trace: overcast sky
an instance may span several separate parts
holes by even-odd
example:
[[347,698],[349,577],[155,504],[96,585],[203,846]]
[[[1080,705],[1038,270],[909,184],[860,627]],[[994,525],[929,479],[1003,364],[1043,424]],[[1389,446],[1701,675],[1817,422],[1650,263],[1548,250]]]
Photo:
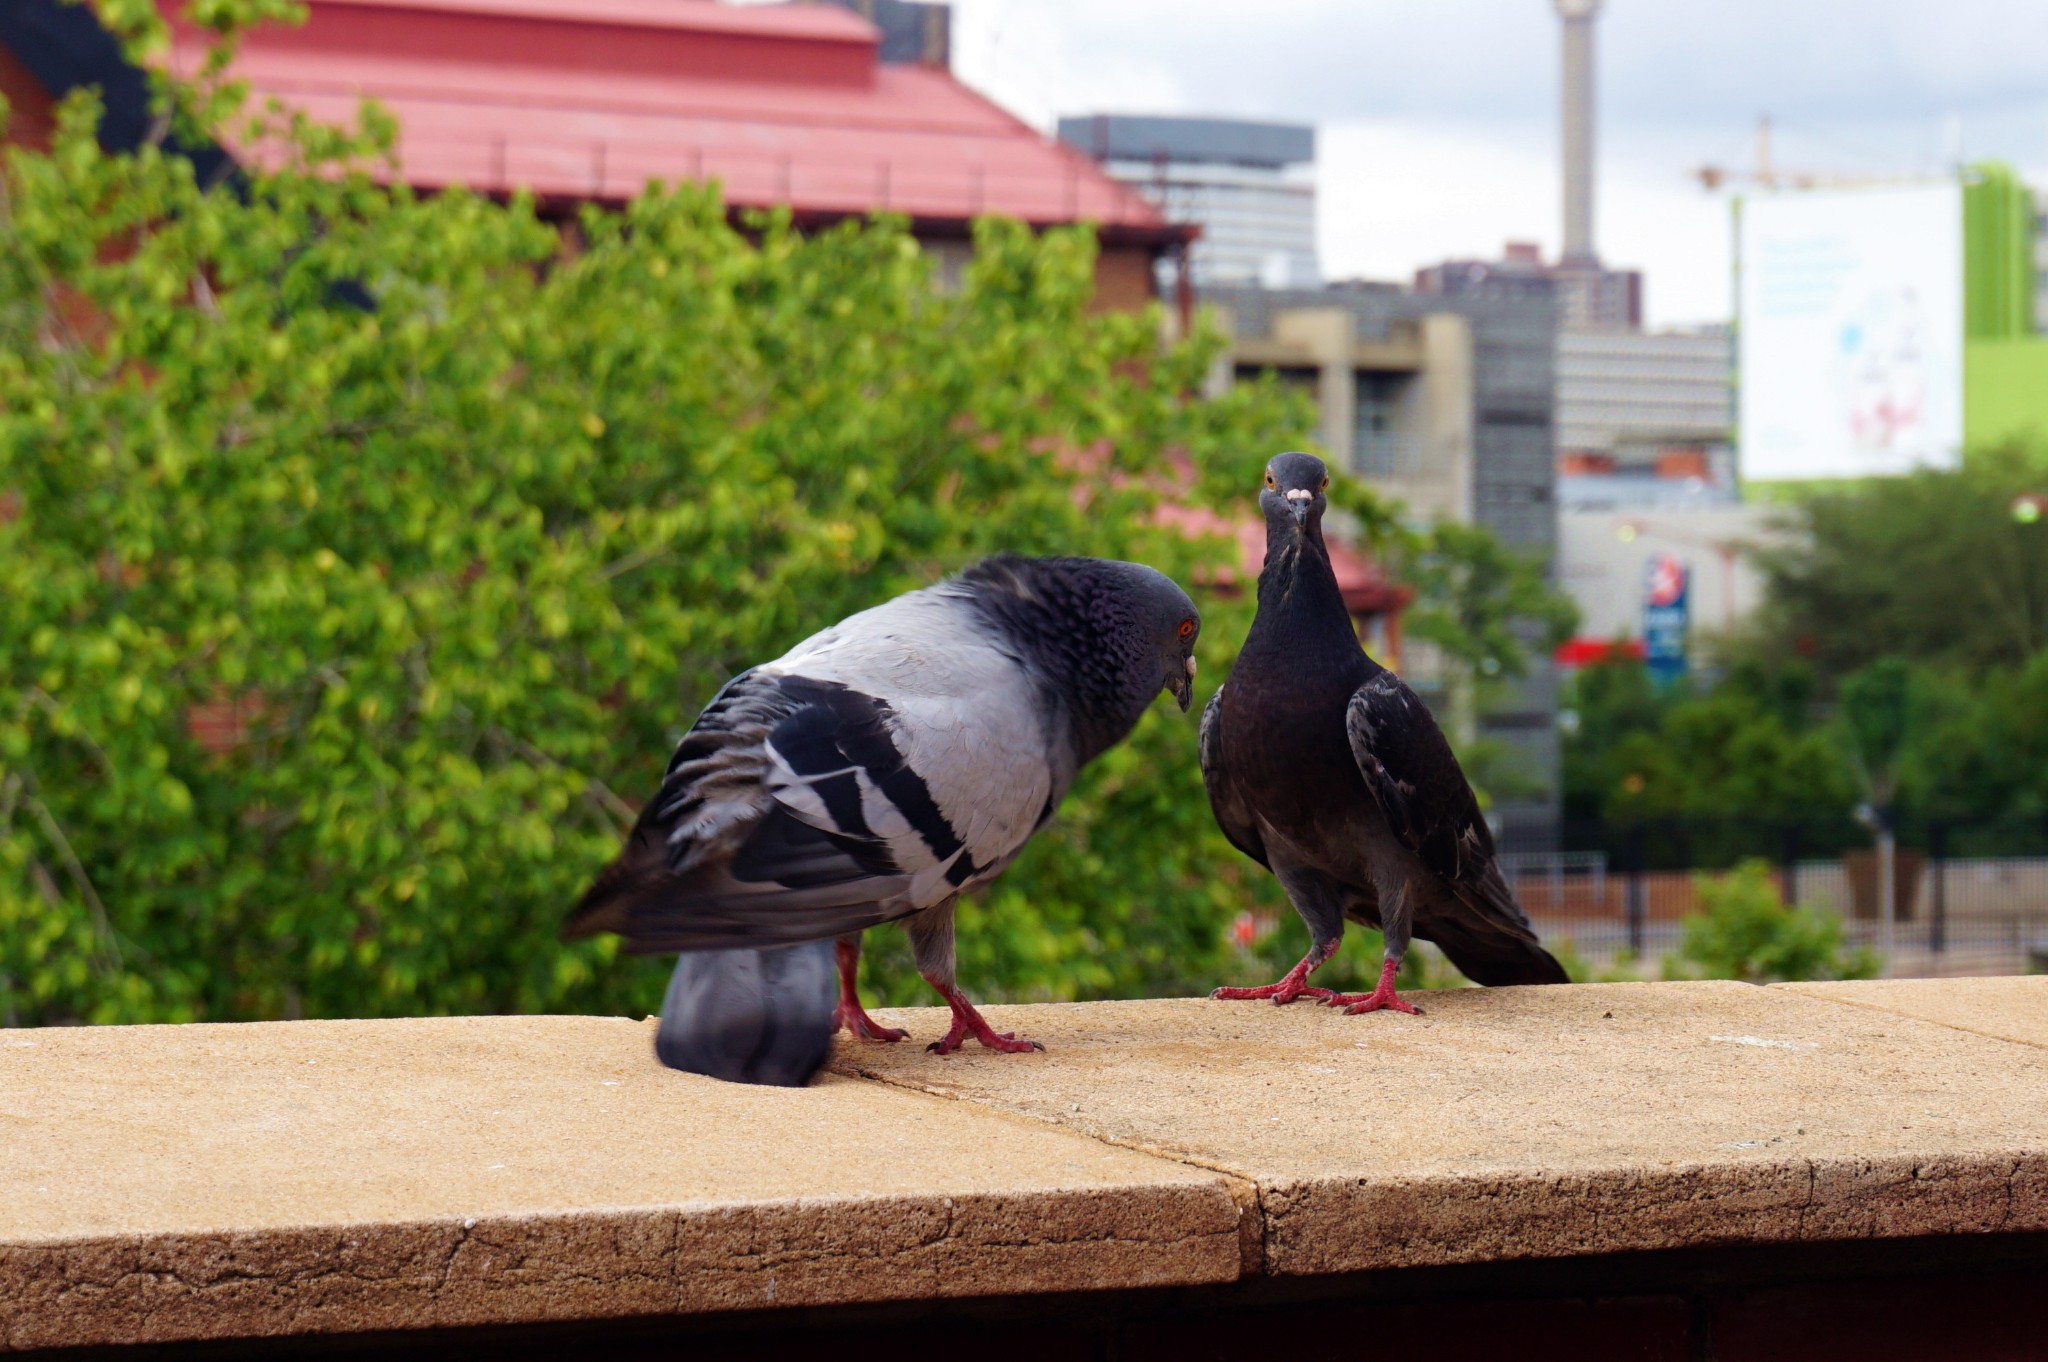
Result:
[[[1557,141],[1558,25],[1549,0],[955,0],[955,68],[962,77],[1031,122],[1047,128],[1058,114],[1101,112],[1214,114],[1308,122],[1320,127],[1319,242],[1325,276],[1406,279],[1417,266],[1452,256],[1495,256],[1506,239],[1540,241],[1551,255],[1560,239]],[[1725,319],[1729,313],[1728,198],[1704,191],[1689,172],[1707,161],[1745,171],[1754,164],[1758,116],[1772,116],[1774,160],[1781,170],[1889,177],[1935,174],[1960,154],[2009,160],[2038,185],[2048,182],[2048,4],[2041,0],[1608,0],[1598,28],[1598,244],[1608,263],[1645,269],[1649,321],[1658,325]]]

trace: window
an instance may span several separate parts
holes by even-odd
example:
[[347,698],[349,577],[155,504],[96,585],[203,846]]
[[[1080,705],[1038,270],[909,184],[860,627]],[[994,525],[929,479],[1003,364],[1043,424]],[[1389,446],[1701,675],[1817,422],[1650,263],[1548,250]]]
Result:
[[1354,374],[1354,423],[1352,461],[1354,472],[1365,478],[1406,476],[1419,471],[1413,417],[1409,409],[1414,376],[1403,372],[1360,371]]

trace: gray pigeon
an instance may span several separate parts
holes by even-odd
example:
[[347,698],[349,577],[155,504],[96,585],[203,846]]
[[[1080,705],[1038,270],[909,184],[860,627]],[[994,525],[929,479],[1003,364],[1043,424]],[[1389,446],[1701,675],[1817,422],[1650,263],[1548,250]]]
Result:
[[[1493,837],[1450,746],[1424,703],[1403,681],[1364,653],[1339,591],[1320,529],[1329,477],[1320,459],[1288,452],[1269,462],[1260,499],[1268,529],[1255,621],[1230,677],[1205,709],[1200,736],[1201,766],[1215,816],[1233,846],[1272,870],[1312,933],[1312,949],[1282,980],[1268,986],[1217,989],[1211,997],[1288,1003],[1305,993],[1352,1012],[1419,1010],[1398,998],[1392,982],[1412,936],[1434,942],[1467,977],[1483,985],[1564,983],[1565,971],[1542,946],[1496,865]],[[1305,984],[1309,974],[1337,952],[1347,917],[1383,931],[1386,950],[1378,987],[1370,994],[1344,995]]]
[[[837,1024],[871,1040],[903,1038],[866,1015],[855,991],[860,932],[879,923],[906,919],[919,971],[952,1008],[952,1028],[929,1049],[950,1053],[970,1035],[985,1047],[1014,1052],[1043,1047],[992,1028],[954,985],[954,901],[996,877],[1048,820],[1083,765],[1124,738],[1162,688],[1189,707],[1199,615],[1184,591],[1151,567],[1093,559],[1001,557],[851,617],[730,681],[696,719],[618,858],[601,873],[564,926],[565,937],[617,931],[635,952],[682,951],[657,1036],[657,1051],[669,1065],[736,1081],[799,1085],[824,1062]],[[840,988],[835,1011],[828,958],[835,939]]]

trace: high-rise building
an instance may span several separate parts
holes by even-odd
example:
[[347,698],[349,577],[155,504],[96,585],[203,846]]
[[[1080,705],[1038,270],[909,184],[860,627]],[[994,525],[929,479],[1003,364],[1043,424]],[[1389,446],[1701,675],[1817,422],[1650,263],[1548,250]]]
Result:
[[909,63],[945,69],[951,66],[951,5],[940,0],[826,0],[838,7],[854,11],[874,25],[879,32],[878,57],[884,63]]
[[1313,288],[1320,283],[1315,240],[1315,129],[1308,126],[1222,119],[1097,114],[1059,119],[1058,139],[1095,159],[1111,176],[1137,189],[1160,206],[1169,222],[1198,224],[1202,232],[1189,257],[1195,286],[1252,285],[1281,288]]

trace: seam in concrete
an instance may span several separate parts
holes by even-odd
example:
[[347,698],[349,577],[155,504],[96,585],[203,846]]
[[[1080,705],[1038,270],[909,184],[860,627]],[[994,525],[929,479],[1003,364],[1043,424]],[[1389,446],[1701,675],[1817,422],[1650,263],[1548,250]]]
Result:
[[[1923,1023],[2006,1043],[2030,1046],[2039,1049],[2048,1049],[2047,1043],[2002,1032],[1989,1030],[1942,1018],[1931,1018],[1855,998],[1812,993],[1785,988],[1782,995],[1830,1005],[1854,1007],[1906,1021]],[[1772,984],[1771,989],[1781,989],[1784,985]]]
[[1107,1146],[1119,1148],[1214,1173],[1224,1179],[1227,1192],[1239,1209],[1241,1270],[1244,1276],[1267,1276],[1268,1250],[1271,1222],[1265,1204],[1266,1191],[1256,1179],[1231,1166],[1198,1157],[1186,1151],[1167,1148],[1142,1141],[1121,1139],[1056,1120],[978,1103],[952,1089],[893,1077],[864,1067],[852,1058],[841,1055],[827,1065],[832,1071],[901,1090],[915,1092],[958,1103],[1038,1129],[1052,1129]]

